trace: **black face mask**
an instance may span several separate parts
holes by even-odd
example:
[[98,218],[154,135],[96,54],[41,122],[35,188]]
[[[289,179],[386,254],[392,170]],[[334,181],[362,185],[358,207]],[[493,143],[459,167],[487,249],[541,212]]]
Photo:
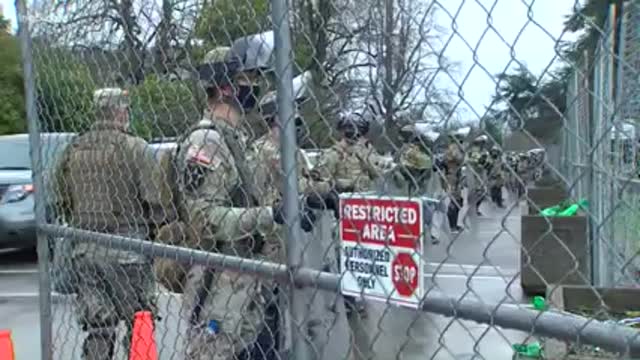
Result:
[[295,120],[296,138],[299,145],[306,140],[308,133],[307,135],[307,130],[301,118],[297,117]]
[[238,93],[237,98],[242,108],[246,110],[250,110],[254,108],[257,103],[260,92],[260,86],[253,86],[239,85],[238,88]]
[[349,127],[344,129],[343,130],[343,134],[346,139],[351,140],[356,140],[360,138],[360,134],[356,127]]

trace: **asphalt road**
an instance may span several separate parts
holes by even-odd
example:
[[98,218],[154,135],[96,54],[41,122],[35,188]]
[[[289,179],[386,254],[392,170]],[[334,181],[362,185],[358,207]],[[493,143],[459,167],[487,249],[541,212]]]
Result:
[[[459,299],[464,298],[480,300],[489,303],[507,302],[522,303],[527,301],[521,291],[516,277],[519,260],[519,206],[513,206],[510,211],[497,209],[490,205],[482,207],[483,217],[470,216],[465,222],[466,231],[450,239],[443,237],[440,244],[427,246],[425,256],[428,260],[425,266],[427,286]],[[356,358],[381,359],[484,359],[499,360],[512,358],[511,344],[527,339],[529,335],[485,325],[369,302],[367,306],[367,316],[362,319],[352,318],[350,323],[358,353]],[[34,254],[22,252],[0,253],[0,329],[11,329],[16,350],[16,360],[40,358],[39,339],[39,321],[37,287],[37,273]],[[53,314],[54,354],[56,359],[79,359],[82,336],[73,313],[73,296],[54,297]],[[159,309],[164,319],[157,326],[156,336],[162,359],[180,359],[174,355],[181,350],[186,324],[176,317],[181,301],[179,296],[160,292],[159,297]],[[343,349],[331,351],[334,340],[329,340],[323,359],[344,359]],[[339,335],[342,330],[348,332],[346,324],[334,326],[332,331]],[[327,298],[336,298],[330,294],[325,294]]]

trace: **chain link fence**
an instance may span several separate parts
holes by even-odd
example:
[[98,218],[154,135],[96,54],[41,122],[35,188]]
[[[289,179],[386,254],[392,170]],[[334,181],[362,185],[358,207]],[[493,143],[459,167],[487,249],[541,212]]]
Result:
[[[35,190],[39,261],[42,358],[47,359],[125,359],[141,349],[133,327],[137,313],[151,311],[159,359],[506,359],[535,354],[540,343],[547,358],[630,358],[640,353],[638,332],[618,321],[637,310],[637,208],[635,95],[639,8],[636,2],[610,6],[607,18],[595,17],[577,3],[567,26],[588,33],[569,46],[538,24],[533,2],[518,4],[528,11],[526,23],[554,39],[557,55],[542,74],[532,74],[513,50],[504,73],[491,74],[458,30],[459,13],[470,6],[482,12],[484,34],[491,31],[512,51],[520,37],[509,43],[491,24],[495,4],[461,0],[457,6],[437,1],[395,0],[358,2],[292,0],[217,1],[183,0],[133,1],[102,0],[83,2],[17,2]],[[473,67],[484,70],[496,92],[489,108],[460,124],[461,108],[473,108],[462,89]],[[461,78],[446,50],[455,38],[471,52],[474,66]],[[571,216],[541,216],[539,212],[562,201],[589,200]],[[546,305],[530,307],[532,295],[547,296]]]
[[567,126],[564,130],[564,167],[563,172],[571,184],[571,191],[577,198],[588,198],[591,202],[591,239],[594,252],[593,257],[595,283],[602,286],[636,286],[638,281],[638,242],[635,234],[638,184],[637,165],[638,143],[636,118],[638,113],[636,101],[637,73],[633,64],[637,63],[638,47],[637,27],[638,5],[635,1],[609,7],[602,31],[597,38],[598,45],[592,58],[587,51],[580,57],[579,67],[572,73],[568,96]]

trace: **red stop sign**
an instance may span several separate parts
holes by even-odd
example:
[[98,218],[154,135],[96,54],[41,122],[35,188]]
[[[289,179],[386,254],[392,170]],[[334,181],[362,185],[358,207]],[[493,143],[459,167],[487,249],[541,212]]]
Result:
[[409,253],[402,252],[398,254],[391,264],[392,276],[392,281],[397,292],[402,296],[408,297],[413,295],[418,286],[418,277],[419,275],[418,268],[414,260]]

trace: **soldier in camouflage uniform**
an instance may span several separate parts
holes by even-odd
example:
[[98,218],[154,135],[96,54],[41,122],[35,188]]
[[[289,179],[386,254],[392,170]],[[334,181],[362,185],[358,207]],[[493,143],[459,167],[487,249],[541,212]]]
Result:
[[487,192],[487,174],[486,172],[489,155],[485,149],[488,139],[487,135],[480,135],[472,143],[467,153],[467,164],[469,164],[472,171],[468,172],[467,178],[469,181],[468,192],[468,203],[474,205],[477,216],[482,216],[479,208],[484,199]]
[[436,169],[440,175],[440,179],[442,184],[442,188],[446,191],[449,197],[449,204],[447,210],[447,216],[450,228],[452,232],[459,232],[463,230],[458,224],[459,211],[463,205],[462,191],[460,182],[461,174],[461,169],[464,159],[464,154],[462,150],[462,137],[455,134],[449,135],[449,144],[442,159],[436,163]]
[[[156,226],[170,220],[170,190],[164,188],[159,167],[145,141],[127,133],[129,121],[127,91],[117,88],[105,88],[94,92],[97,120],[88,131],[76,137],[63,153],[56,175],[59,198],[58,210],[71,226],[82,229],[143,239],[148,239]],[[82,347],[82,359],[107,360],[114,357],[114,345],[116,341],[116,329],[121,321],[125,321],[128,331],[123,341],[127,350],[135,312],[145,310],[154,311],[154,280],[151,274],[151,263],[148,258],[133,251],[114,250],[91,242],[73,243],[72,258],[74,272],[77,277],[77,294],[78,318],[83,329],[87,334]]]
[[367,147],[365,137],[369,130],[370,124],[368,119],[358,114],[343,115],[336,126],[342,138],[335,144],[321,155],[316,166],[312,172],[314,180],[332,183],[338,193],[347,192],[365,192],[373,190],[374,181],[382,174],[374,163],[375,151]]
[[535,148],[527,151],[528,159],[528,165],[530,173],[529,178],[534,181],[538,181],[542,176],[545,166],[546,155],[546,151],[542,148]]
[[400,130],[400,134],[403,144],[397,154],[395,161],[399,166],[398,170],[403,184],[407,191],[408,196],[424,196],[427,191],[426,189],[427,183],[431,176],[432,170],[432,162],[430,154],[431,141],[419,133],[413,124],[403,126]]
[[524,195],[526,186],[529,181],[529,157],[527,153],[520,153],[516,155],[516,164],[515,171],[516,177],[514,180],[515,184],[515,188],[518,198],[520,198]]
[[[254,169],[256,169],[255,176],[261,193],[266,194],[262,199],[267,203],[273,204],[282,198],[283,191],[281,187],[285,181],[281,168],[280,159],[280,123],[277,116],[277,104],[275,92],[271,92],[262,98],[259,105],[260,114],[268,127],[268,131],[261,137],[255,140],[251,146],[251,162]],[[330,192],[330,183],[312,181],[307,159],[303,151],[299,149],[297,158],[298,174],[298,185],[300,193],[317,192],[324,194]],[[298,144],[304,142],[308,135],[308,130],[296,106],[294,110],[294,119]],[[304,97],[299,97],[296,102],[304,101]]]
[[517,193],[517,176],[514,174],[517,170],[517,153],[513,152],[514,151],[510,151],[505,154],[504,159],[505,170],[504,174],[505,178],[505,184],[508,191],[513,194]]
[[[359,114],[350,114],[341,116],[337,124],[337,128],[342,137],[339,141],[321,155],[317,164],[312,171],[312,178],[316,181],[331,184],[336,193],[354,192],[368,192],[374,190],[374,181],[383,174],[374,162],[375,156],[374,150],[367,147],[365,137],[369,130],[370,124],[368,119]],[[351,297],[345,297],[350,313],[355,310],[364,315],[364,304]]]
[[[259,194],[263,194],[261,201],[266,206],[276,204],[283,197],[285,178],[280,165],[281,154],[279,138],[282,123],[278,116],[275,91],[264,96],[259,105],[260,114],[269,127],[268,132],[253,142],[251,149],[251,160]],[[309,339],[312,345],[320,349],[328,343],[330,337],[333,337],[332,345],[339,349],[349,350],[352,345],[349,338],[338,338],[328,333],[335,331],[339,334],[349,334],[348,323],[343,304],[335,298],[335,294],[308,289],[309,311],[307,315]],[[310,168],[306,164],[303,151],[297,151],[298,187],[301,197],[305,198],[307,205],[316,210],[331,210],[337,215],[338,198],[328,182],[315,181],[310,178]],[[325,252],[335,245],[329,238],[325,243],[321,233],[313,233],[312,237],[319,234],[321,238],[312,238],[313,243],[308,245],[305,256],[316,257],[320,254],[321,261],[306,264],[312,268],[329,272],[336,272],[338,265],[336,259]],[[286,250],[280,234],[265,234],[265,243],[263,254],[268,261],[286,263]],[[308,130],[296,105],[294,116],[298,144],[303,143],[308,135]],[[300,95],[296,99],[296,103],[304,102],[304,98],[295,88],[297,77],[294,81],[294,94]],[[284,329],[288,324],[283,320],[277,327]],[[352,354],[344,356],[344,360],[352,358]],[[273,248],[277,243],[279,251]],[[273,329],[272,333],[277,334],[277,329]],[[286,314],[282,314],[281,319],[286,318]],[[270,256],[277,253],[278,257]],[[284,306],[279,310],[285,310]]]
[[[234,42],[225,61],[202,65],[198,70],[200,78],[204,81],[208,99],[203,119],[180,139],[176,155],[178,171],[178,186],[183,197],[185,214],[181,215],[199,234],[198,248],[219,253],[250,258],[260,257],[263,250],[262,234],[274,233],[276,223],[284,224],[282,208],[278,206],[262,206],[246,164],[246,135],[240,130],[245,120],[245,112],[251,110],[257,103],[259,75],[271,66],[273,31],[239,39]],[[216,270],[198,265],[189,269],[184,294],[184,309],[191,325],[188,336],[187,359],[213,359],[218,360],[271,358],[276,356],[278,335],[269,333],[278,326],[277,313],[267,311],[275,301],[269,281],[262,283],[255,276],[221,269]],[[303,208],[302,225],[304,231],[312,231],[313,215],[309,209]],[[273,342],[267,345],[258,341],[265,338]]]
[[[400,130],[400,135],[404,143],[398,152],[396,160],[398,167],[394,177],[396,183],[401,189],[401,194],[405,196],[414,197],[420,197],[429,195],[427,187],[433,171],[433,164],[431,155],[432,151],[433,143],[427,136],[423,136],[416,128],[415,125],[404,125]],[[425,204],[424,213],[426,221],[425,228],[429,230],[431,240],[433,244],[438,244],[438,240],[431,231],[432,220],[435,209],[430,205]]]
[[487,164],[487,168],[489,187],[489,191],[491,199],[499,208],[504,208],[502,194],[502,188],[504,185],[504,165],[502,157],[502,153],[499,147],[493,146],[489,152],[489,160]]
[[[281,169],[280,132],[281,123],[278,121],[276,95],[274,91],[262,98],[259,105],[259,111],[269,130],[262,136],[254,141],[250,147],[250,161],[256,183],[257,192],[261,195],[260,203],[266,206],[272,206],[276,204],[282,199],[284,192],[285,177]],[[298,180],[298,186],[301,194],[307,194],[311,193],[326,194],[330,192],[331,188],[330,184],[326,182],[312,181],[310,171],[303,151],[298,150],[297,154]],[[297,143],[303,142],[309,134],[296,106],[294,116],[294,120],[296,128]],[[286,258],[282,257],[277,260],[281,262]],[[322,198],[323,204],[318,206],[327,206]],[[267,241],[266,248],[270,247]],[[276,261],[275,257],[271,259],[272,261]]]

